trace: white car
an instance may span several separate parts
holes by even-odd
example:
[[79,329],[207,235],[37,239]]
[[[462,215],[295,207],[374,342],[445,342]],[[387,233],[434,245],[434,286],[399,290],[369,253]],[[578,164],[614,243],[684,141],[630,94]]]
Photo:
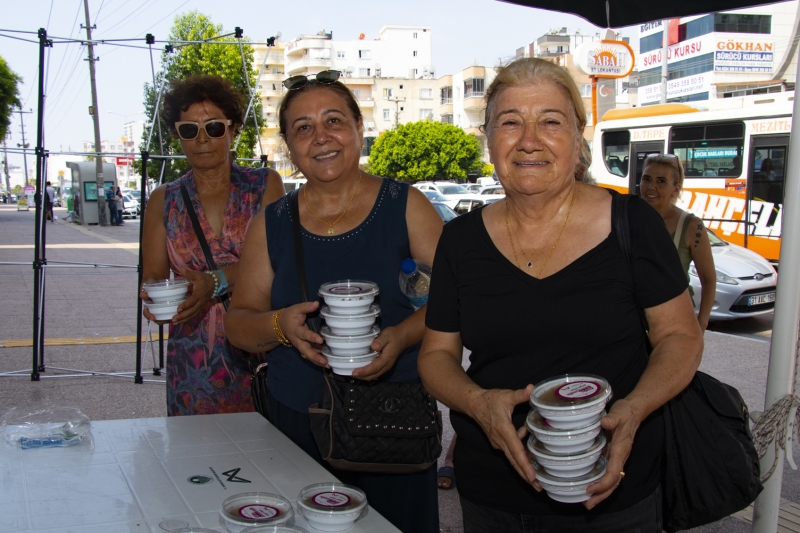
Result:
[[[761,256],[745,248],[722,240],[709,230],[708,232],[716,271],[716,290],[715,299],[710,316],[710,320],[728,320],[768,313],[773,310],[775,303],[777,279],[777,272],[771,264]],[[701,293],[701,284],[693,262],[689,268],[690,282],[693,289],[695,309],[699,308]]]
[[480,195],[492,195],[492,197],[496,197],[503,198],[505,197],[505,193],[504,189],[502,185],[496,184],[498,185],[491,185],[485,186],[480,189]]
[[436,191],[448,200],[462,200],[466,199],[473,200],[482,200],[481,196],[475,193],[471,193],[462,185],[453,182],[445,181],[438,181],[434,182],[428,181],[421,181],[412,185],[422,191]]
[[436,202],[444,204],[451,209],[455,208],[459,201],[458,199],[450,199],[444,196],[438,192],[434,190],[422,190],[423,194],[432,202]]
[[137,218],[140,213],[140,202],[129,193],[123,193],[123,204],[122,217],[124,218],[128,217],[133,218]]

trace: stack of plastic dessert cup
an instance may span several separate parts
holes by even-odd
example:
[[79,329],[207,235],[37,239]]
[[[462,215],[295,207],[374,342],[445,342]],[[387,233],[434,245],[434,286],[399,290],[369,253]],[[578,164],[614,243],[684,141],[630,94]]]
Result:
[[285,498],[279,495],[263,492],[247,492],[234,495],[224,500],[219,511],[219,523],[230,533],[240,533],[249,528],[260,526],[293,525],[295,513],[291,503]]
[[325,341],[322,351],[334,373],[342,375],[352,375],[353,370],[367,365],[377,357],[377,353],[369,348],[381,330],[375,323],[380,313],[379,307],[372,304],[379,291],[377,284],[369,281],[355,280],[342,280],[323,284],[317,293],[324,299],[325,303],[320,312],[326,323],[320,332]]
[[190,281],[186,279],[165,279],[143,284],[142,289],[149,296],[150,302],[145,301],[143,304],[157,320],[170,320],[177,312],[178,306],[186,300],[189,287]]
[[589,499],[586,489],[601,478],[606,472],[607,461],[604,455],[607,443],[601,427],[601,419],[606,413],[605,408],[612,395],[610,384],[604,378],[589,374],[570,374],[550,378],[536,385],[530,397],[531,410],[526,420],[527,428],[531,434],[527,442],[527,448],[534,458],[533,465],[542,488],[555,500],[567,503],[577,503]]
[[355,522],[367,515],[369,509],[366,495],[362,490],[356,487],[338,482],[329,482],[310,485],[302,489],[296,500],[297,511],[308,523],[314,529],[324,531],[343,531],[351,529]]

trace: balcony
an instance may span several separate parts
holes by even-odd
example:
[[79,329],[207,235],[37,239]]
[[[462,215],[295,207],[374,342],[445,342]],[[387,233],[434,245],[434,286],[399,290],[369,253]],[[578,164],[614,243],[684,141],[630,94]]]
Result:
[[357,100],[360,108],[374,108],[375,103],[373,99],[367,97],[363,98],[358,96]]
[[442,115],[452,115],[453,113],[453,107],[452,100],[450,100],[449,103],[443,104],[439,106],[439,114]]
[[467,111],[480,111],[485,107],[485,103],[483,99],[484,92],[471,91],[465,93],[463,108]]
[[279,88],[272,89],[272,84],[260,87],[259,90],[262,99],[269,97],[270,98],[281,98],[285,94],[285,90],[282,85],[275,85]]
[[332,45],[331,40],[321,39],[304,39],[299,41],[295,41],[287,44],[285,48],[285,52],[287,59],[291,59],[291,55],[296,57],[299,54],[303,54],[310,49],[330,49]]
[[304,57],[304,58],[287,62],[286,67],[286,71],[287,77],[307,72],[310,70],[327,70],[332,68],[333,61],[329,59],[319,59]]

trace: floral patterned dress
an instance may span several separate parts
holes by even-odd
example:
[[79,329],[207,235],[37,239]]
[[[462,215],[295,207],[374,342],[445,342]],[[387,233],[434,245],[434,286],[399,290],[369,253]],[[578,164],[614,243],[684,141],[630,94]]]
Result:
[[[249,354],[231,345],[225,334],[223,324],[225,309],[221,299],[216,298],[209,301],[205,308],[185,323],[176,325],[170,324],[166,363],[167,379],[167,406],[168,416],[255,411],[250,391],[250,376],[248,370]],[[204,255],[185,207],[180,188],[181,181],[185,184],[217,267],[221,268],[239,261],[244,239],[251,220],[258,213],[266,186],[268,169],[256,169],[232,166],[229,197],[226,205],[221,237],[217,237],[206,218],[199,200],[192,171],[175,181],[168,184],[165,191],[164,222],[167,233],[166,243],[171,270],[177,274],[185,270],[200,271],[209,270]],[[264,360],[263,354],[251,354],[260,360]]]

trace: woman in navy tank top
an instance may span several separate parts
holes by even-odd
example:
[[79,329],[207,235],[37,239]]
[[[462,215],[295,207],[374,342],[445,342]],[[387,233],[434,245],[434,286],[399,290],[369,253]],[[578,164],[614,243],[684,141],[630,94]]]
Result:
[[[324,282],[346,279],[369,280],[379,285],[380,334],[370,348],[380,353],[372,363],[353,372],[353,376],[365,380],[386,380],[394,382],[418,382],[417,357],[424,330],[425,306],[416,312],[399,288],[398,277],[402,260],[411,257],[431,264],[443,223],[425,195],[407,184],[367,174],[358,168],[363,140],[363,121],[358,104],[348,88],[336,80],[338,72],[328,71],[312,79],[300,75],[284,82],[289,90],[282,101],[279,114],[280,130],[293,162],[309,181],[297,194],[307,285],[313,295]],[[270,421],[317,461],[323,463],[310,430],[308,407],[317,402],[327,361],[319,352],[324,339],[306,327],[306,315],[319,310],[319,301],[303,303],[295,259],[289,196],[269,205],[252,223],[243,247],[239,278],[240,288],[232,302],[225,323],[232,344],[252,352],[268,351],[268,373]],[[417,474],[385,474],[341,472],[324,465],[343,481],[365,489],[370,504],[402,531],[410,533],[439,532],[435,465]]]

